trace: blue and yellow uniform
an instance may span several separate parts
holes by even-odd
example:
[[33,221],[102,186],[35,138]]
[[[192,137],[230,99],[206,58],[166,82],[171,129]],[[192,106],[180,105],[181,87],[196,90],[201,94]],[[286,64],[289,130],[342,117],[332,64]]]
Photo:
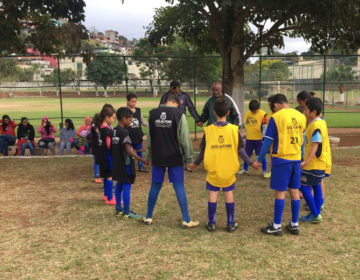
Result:
[[296,189],[300,188],[300,182],[301,172],[300,168],[301,156],[301,150],[303,143],[303,135],[306,125],[306,117],[295,109],[288,108],[284,108],[272,115],[267,128],[262,149],[258,158],[259,161],[263,159],[270,145],[270,153],[272,157],[272,173],[270,185],[270,188],[280,191],[285,191],[288,187]]

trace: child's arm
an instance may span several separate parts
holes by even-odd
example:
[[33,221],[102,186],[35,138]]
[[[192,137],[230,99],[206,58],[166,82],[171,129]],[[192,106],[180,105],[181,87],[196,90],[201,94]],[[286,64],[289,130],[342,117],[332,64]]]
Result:
[[125,143],[124,146],[125,144],[125,149],[128,154],[132,157],[142,162],[146,165],[149,165],[149,161],[138,156],[134,151],[132,147],[129,143]]
[[189,163],[191,164],[187,165],[187,168],[191,170],[195,170],[200,164],[203,160],[204,158],[204,154],[206,146],[205,135],[204,135],[200,144],[200,152],[199,154],[193,163]]
[[152,152],[151,141],[150,132],[149,130],[147,137],[146,148],[147,146],[146,151],[146,158],[150,163],[152,160]]
[[261,128],[263,137],[265,137],[266,129],[267,117],[265,113],[262,123]]
[[242,138],[240,129],[239,127],[238,146],[238,153],[241,158],[249,165],[253,168],[257,170],[259,167],[260,166],[259,163],[255,162],[249,158],[249,157],[246,153],[244,147],[245,149],[244,141],[243,143],[243,138]]
[[141,112],[140,113],[140,122],[142,126],[147,127],[149,126],[148,122],[146,122]]
[[179,124],[178,131],[178,142],[181,147],[184,154],[185,160],[185,164],[188,164],[193,162],[193,153],[192,144],[189,132],[189,130],[185,114],[182,114]]

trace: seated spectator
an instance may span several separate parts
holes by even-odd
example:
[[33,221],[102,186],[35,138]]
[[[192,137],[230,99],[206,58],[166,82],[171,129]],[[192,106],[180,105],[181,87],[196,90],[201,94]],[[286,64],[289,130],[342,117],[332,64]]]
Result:
[[12,121],[8,115],[3,115],[2,119],[0,121],[0,129],[1,133],[0,138],[0,153],[3,153],[4,157],[8,155],[8,146],[14,145],[16,141],[15,132],[15,127],[18,125],[13,121]]
[[78,149],[74,141],[75,134],[75,130],[74,125],[71,119],[66,119],[64,125],[65,127],[62,128],[60,132],[60,140],[59,155],[62,155],[63,153],[64,148],[66,147],[66,154],[69,155],[71,154],[71,148],[74,146]]
[[18,155],[24,156],[25,152],[25,149],[28,148],[31,155],[33,156],[34,154],[34,150],[35,144],[34,140],[35,134],[33,126],[29,123],[28,118],[24,117],[21,120],[21,122],[18,127],[17,134],[18,143],[17,141],[18,149]]
[[44,155],[44,151],[46,148],[50,149],[52,155],[55,155],[55,146],[56,144],[54,134],[56,132],[56,128],[52,125],[48,117],[44,116],[41,121],[41,125],[38,129],[39,134],[40,132],[41,138],[38,143],[41,155]]
[[79,147],[79,153],[82,154],[88,154],[90,153],[91,133],[91,119],[90,117],[86,117],[85,116],[84,125],[80,126],[77,132],[77,140],[78,140],[77,144]]

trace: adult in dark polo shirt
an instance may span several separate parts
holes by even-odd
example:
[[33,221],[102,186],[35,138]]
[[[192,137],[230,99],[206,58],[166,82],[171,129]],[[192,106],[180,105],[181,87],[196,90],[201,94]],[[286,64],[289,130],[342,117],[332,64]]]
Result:
[[181,90],[180,87],[180,83],[177,81],[172,81],[170,84],[170,88],[168,92],[163,95],[160,101],[160,105],[165,104],[166,100],[169,95],[174,95],[178,97],[179,101],[179,110],[186,114],[186,107],[187,107],[191,115],[194,119],[196,123],[200,121],[200,117],[196,110],[196,109],[189,95]]
[[177,97],[171,94],[166,99],[165,103],[150,111],[149,122],[149,133],[147,137],[147,146],[146,157],[152,164],[152,181],[148,201],[147,215],[144,219],[145,225],[150,225],[152,222],[153,211],[160,191],[162,186],[166,169],[168,169],[168,176],[170,181],[173,185],[182,215],[182,224],[183,228],[189,228],[197,226],[199,222],[190,220],[184,183],[184,166],[183,157],[186,164],[193,162],[193,152],[186,118],[182,111],[178,109],[179,101]]

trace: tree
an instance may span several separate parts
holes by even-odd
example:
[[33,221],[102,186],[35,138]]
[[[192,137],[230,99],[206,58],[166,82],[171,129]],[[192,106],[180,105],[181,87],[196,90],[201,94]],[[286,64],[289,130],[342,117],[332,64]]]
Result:
[[164,62],[166,61],[166,47],[159,44],[151,45],[148,39],[143,38],[140,39],[135,48],[133,53],[135,64],[139,67],[140,75],[141,79],[149,79],[152,94],[157,96],[157,88],[153,86],[161,80],[161,79],[165,77],[166,73],[164,66]]
[[[69,84],[74,82],[76,75],[76,73],[71,69],[67,68],[60,71],[61,86],[69,85]],[[58,67],[51,72],[52,73],[47,75],[43,74],[42,76],[45,82],[52,83],[57,89],[57,93],[58,95],[59,87],[59,72]]]
[[104,96],[107,96],[107,87],[113,85],[122,83],[125,77],[125,71],[127,70],[127,66],[119,56],[114,55],[107,53],[101,53],[94,58],[88,66],[86,70],[86,75],[87,79],[93,82],[97,91],[98,86],[102,86],[104,89]]
[[[355,81],[356,77],[355,79],[356,72],[349,66],[343,65],[345,64],[341,64],[338,66],[333,66],[328,70],[326,71],[326,75],[325,77],[327,82],[350,82]],[[321,79],[323,79],[323,75],[322,74]]]
[[33,76],[34,72],[30,69],[23,69],[19,67],[16,60],[12,58],[0,58],[0,81],[7,82],[28,82],[33,80]]
[[336,44],[339,48],[347,50],[360,44],[360,35],[358,28],[360,21],[360,15],[357,11],[360,7],[360,2],[355,0],[345,1],[323,0],[272,1],[262,0],[257,1],[213,0],[194,1],[190,0],[166,1],[171,5],[157,9],[148,32],[149,40],[154,44],[161,42],[167,44],[173,41],[177,35],[199,47],[203,53],[219,52],[222,57],[223,79],[224,89],[233,96],[242,109],[244,104],[244,66],[247,60],[253,55],[260,52],[262,48],[266,48],[270,54],[275,47],[280,48],[284,47],[284,36],[297,37],[302,37],[306,40],[311,42],[313,51],[324,52]]
[[33,80],[36,81],[36,82],[40,89],[40,93],[39,91],[40,96],[42,96],[42,86],[41,84],[43,79],[42,76],[43,71],[44,67],[44,65],[39,63],[32,63],[31,66],[30,66],[34,74],[33,76]]
[[[25,0],[23,1],[1,1],[0,16],[0,54],[7,54],[15,52],[21,53],[25,53],[26,46],[31,45],[43,53],[50,54],[56,53],[63,56],[65,50],[71,54],[80,51],[81,44],[81,40],[86,37],[86,29],[81,23],[84,19],[84,13],[85,1],[81,0],[67,0],[69,1],[55,0],[51,1],[47,0]],[[65,24],[59,24],[59,19],[67,21]]]

